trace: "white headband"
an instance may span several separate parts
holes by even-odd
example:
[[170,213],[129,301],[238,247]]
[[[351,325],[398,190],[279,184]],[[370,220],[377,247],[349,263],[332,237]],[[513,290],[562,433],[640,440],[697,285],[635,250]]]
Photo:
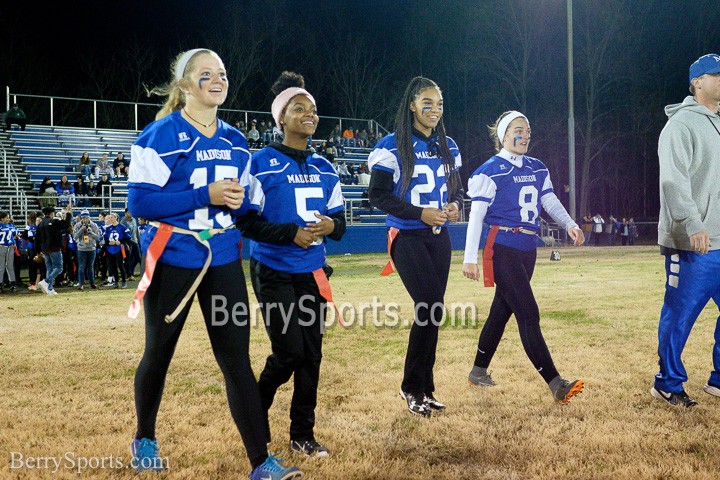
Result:
[[204,48],[195,49],[189,50],[182,54],[175,67],[175,80],[178,81],[182,79],[185,73],[185,70],[190,59],[197,53],[203,51],[209,51],[208,49]]
[[524,114],[517,111],[512,111],[501,119],[497,127],[497,135],[502,145],[502,143],[508,127],[512,121],[516,119],[521,117],[527,119]]

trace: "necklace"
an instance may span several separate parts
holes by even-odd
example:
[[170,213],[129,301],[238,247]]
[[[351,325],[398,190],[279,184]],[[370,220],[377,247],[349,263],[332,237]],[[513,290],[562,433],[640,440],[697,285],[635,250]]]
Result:
[[208,128],[214,124],[216,123],[217,117],[215,117],[211,123],[207,124],[202,123],[195,119],[189,114],[185,108],[183,108],[183,110],[188,117],[189,118],[196,123],[206,128]]

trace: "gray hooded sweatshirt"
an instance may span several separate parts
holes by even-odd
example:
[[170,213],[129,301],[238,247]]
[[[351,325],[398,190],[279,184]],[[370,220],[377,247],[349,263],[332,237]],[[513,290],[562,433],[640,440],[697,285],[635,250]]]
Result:
[[660,211],[658,231],[658,245],[681,250],[692,250],[689,237],[704,230],[708,231],[711,245],[710,250],[720,249],[720,117],[696,101],[691,95],[681,103],[665,106],[665,112],[669,118],[660,135],[659,142],[660,182]]

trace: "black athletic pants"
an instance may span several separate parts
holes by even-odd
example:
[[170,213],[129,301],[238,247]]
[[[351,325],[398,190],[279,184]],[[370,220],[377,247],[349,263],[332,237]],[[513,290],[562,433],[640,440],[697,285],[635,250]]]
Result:
[[414,394],[432,394],[435,390],[433,370],[435,364],[439,325],[442,320],[444,312],[444,297],[448,279],[451,257],[451,245],[448,231],[444,228],[436,236],[429,227],[424,229],[400,230],[393,242],[391,255],[398,274],[415,305],[414,321],[410,331],[404,370],[404,376],[401,387],[403,391]]
[[528,357],[546,382],[548,383],[558,374],[540,328],[539,309],[530,284],[536,261],[536,250],[523,251],[502,245],[494,244],[493,266],[496,288],[494,297],[487,320],[481,332],[478,344],[478,350],[475,361],[476,366],[487,368],[499,344],[510,316],[515,315],[522,344]]
[[127,278],[124,261],[121,251],[113,254],[106,252],[106,260],[108,267],[109,275],[114,277],[114,282],[117,283],[121,280],[119,279],[122,278],[122,282],[126,282]]
[[[237,323],[232,320],[233,306],[245,303],[245,312],[249,311],[248,298],[242,267],[240,261],[209,268],[196,293],[204,318],[215,358],[224,376],[231,414],[239,431],[253,467],[263,462],[267,456],[267,444],[269,438],[264,419],[257,384],[251,366],[249,354],[250,325],[248,315],[236,315]],[[150,286],[144,298],[145,326],[145,350],[135,377],[135,401],[138,420],[137,438],[155,438],[155,426],[168,368],[181,332],[191,306],[191,300],[172,323],[166,323],[164,317],[175,309],[198,274],[199,270],[174,267],[158,263]],[[215,315],[216,323],[228,320],[222,325],[212,325],[212,296],[223,296],[227,303],[225,308],[231,316]],[[246,321],[244,325],[238,325],[242,320]]]
[[320,295],[319,289],[312,273],[293,274],[276,270],[251,258],[250,262],[252,285],[261,309],[272,348],[258,382],[263,407],[266,415],[273,402],[277,389],[294,375],[294,387],[290,412],[290,440],[314,440],[315,409],[317,404],[317,394],[322,353],[322,343],[326,306],[326,302]]

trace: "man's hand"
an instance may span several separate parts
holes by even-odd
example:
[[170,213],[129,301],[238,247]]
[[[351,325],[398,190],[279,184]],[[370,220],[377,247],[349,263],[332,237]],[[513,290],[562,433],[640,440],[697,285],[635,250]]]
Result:
[[689,237],[692,250],[697,253],[702,254],[707,254],[711,245],[709,235],[707,230],[703,230]]

